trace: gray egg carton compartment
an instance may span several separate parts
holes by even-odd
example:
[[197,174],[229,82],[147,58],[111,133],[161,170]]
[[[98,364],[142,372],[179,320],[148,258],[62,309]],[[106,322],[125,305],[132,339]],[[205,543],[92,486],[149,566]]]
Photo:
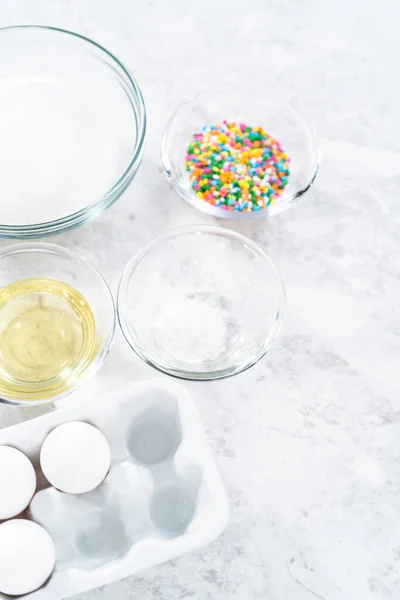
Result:
[[[34,464],[38,480],[37,490],[29,508],[19,517],[31,519],[46,528],[53,540],[56,550],[56,569],[43,587],[23,597],[30,600],[59,600],[123,578],[206,545],[219,536],[225,528],[229,513],[227,499],[199,417],[190,395],[182,385],[165,379],[156,379],[139,383],[68,409],[57,411],[0,431],[0,444],[13,446],[26,454]],[[97,427],[108,439],[112,454],[111,468],[104,482],[92,492],[80,495],[65,494],[50,486],[40,469],[39,456],[42,443],[51,430],[62,423],[76,420],[85,421]],[[0,598],[5,600],[10,597],[0,594]]]

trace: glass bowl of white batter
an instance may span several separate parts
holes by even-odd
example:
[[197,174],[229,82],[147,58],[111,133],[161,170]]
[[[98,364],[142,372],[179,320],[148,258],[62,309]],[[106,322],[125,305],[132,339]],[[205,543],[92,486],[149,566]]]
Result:
[[82,36],[56,28],[36,26],[19,26],[0,29],[0,158],[1,167],[0,188],[1,205],[0,218],[0,237],[17,238],[33,238],[52,234],[76,227],[96,217],[117,200],[130,183],[140,163],[146,127],[145,108],[141,92],[135,80],[116,57],[96,43]]
[[190,380],[214,380],[235,375],[254,365],[270,350],[281,328],[285,306],[285,293],[281,278],[272,260],[252,240],[227,229],[206,225],[176,227],[166,231],[138,252],[127,264],[119,286],[117,308],[120,325],[126,339],[138,356],[155,368],[170,375]]

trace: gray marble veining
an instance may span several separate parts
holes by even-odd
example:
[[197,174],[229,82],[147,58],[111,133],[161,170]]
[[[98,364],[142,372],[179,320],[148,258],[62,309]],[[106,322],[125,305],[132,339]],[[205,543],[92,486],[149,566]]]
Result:
[[[34,23],[58,25],[91,36],[117,54],[135,74],[145,94],[149,123],[145,157],[133,184],[113,208],[91,224],[51,240],[82,252],[99,267],[115,290],[124,264],[140,245],[170,225],[213,221],[182,202],[166,184],[159,163],[159,145],[163,126],[177,103],[200,88],[223,81],[236,82],[238,86],[254,86],[268,95],[276,90],[295,99],[305,116],[314,123],[320,138],[324,160],[315,187],[290,211],[265,223],[223,224],[249,235],[268,251],[282,273],[288,296],[287,317],[282,337],[268,357],[251,370],[229,381],[188,385],[196,399],[231,500],[232,518],[224,535],[209,548],[76,598],[80,600],[184,600],[316,600],[397,600],[400,596],[400,234],[399,184],[400,180],[400,90],[398,74],[400,4],[395,0],[378,3],[367,0],[326,2],[313,0],[230,0],[108,1],[104,0],[0,1],[2,24]],[[155,374],[137,360],[119,333],[109,359],[101,373],[78,394],[98,393]],[[2,425],[36,415],[34,410],[1,408]]]

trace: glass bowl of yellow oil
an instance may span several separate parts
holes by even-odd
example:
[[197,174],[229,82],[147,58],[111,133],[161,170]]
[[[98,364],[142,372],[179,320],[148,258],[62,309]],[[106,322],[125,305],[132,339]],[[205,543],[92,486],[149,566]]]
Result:
[[111,345],[115,329],[115,309],[112,294],[102,275],[84,258],[61,246],[43,243],[23,243],[5,247],[0,252],[0,401],[16,404],[43,403],[58,400],[72,392],[83,379],[92,374],[103,364]]

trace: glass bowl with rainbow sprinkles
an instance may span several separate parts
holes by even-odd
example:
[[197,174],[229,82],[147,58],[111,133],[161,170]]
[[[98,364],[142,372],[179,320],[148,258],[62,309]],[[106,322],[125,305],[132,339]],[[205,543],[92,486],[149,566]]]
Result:
[[215,90],[200,93],[188,99],[174,112],[167,125],[163,135],[161,147],[161,159],[166,176],[180,196],[196,208],[215,217],[230,219],[255,219],[281,212],[291,206],[310,188],[317,174],[320,160],[318,144],[313,128],[304,121],[290,105],[227,89]]

